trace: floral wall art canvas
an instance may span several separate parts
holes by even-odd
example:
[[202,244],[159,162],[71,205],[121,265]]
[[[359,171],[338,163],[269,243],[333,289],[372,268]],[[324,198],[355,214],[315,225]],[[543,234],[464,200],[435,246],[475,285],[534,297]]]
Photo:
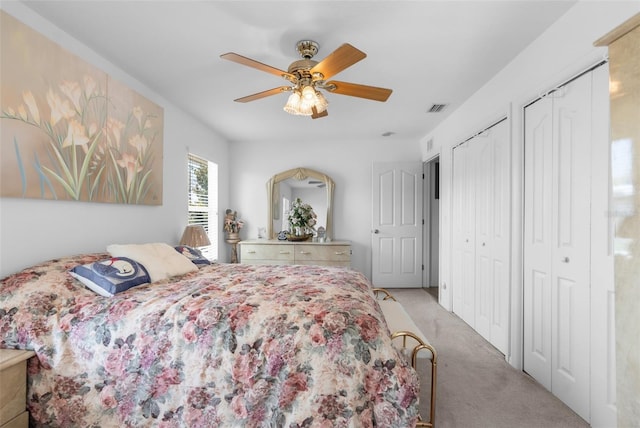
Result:
[[158,205],[162,205],[163,109],[102,71],[56,44],[4,12],[0,11],[1,50],[2,56],[0,75],[0,197],[11,197]]

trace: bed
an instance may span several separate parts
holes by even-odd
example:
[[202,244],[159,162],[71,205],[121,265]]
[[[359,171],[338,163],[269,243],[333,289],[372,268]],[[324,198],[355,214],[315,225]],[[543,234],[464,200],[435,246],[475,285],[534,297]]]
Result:
[[368,280],[359,272],[343,268],[296,265],[265,266],[261,265],[221,264],[202,265],[189,273],[137,286],[108,297],[96,294],[68,273],[73,269],[109,258],[109,254],[98,253],[61,258],[32,267],[3,279],[0,285],[0,348],[32,349],[37,355],[29,361],[27,401],[32,426],[109,426],[212,427],[411,427],[417,423],[419,383],[415,372],[391,343],[389,332]]

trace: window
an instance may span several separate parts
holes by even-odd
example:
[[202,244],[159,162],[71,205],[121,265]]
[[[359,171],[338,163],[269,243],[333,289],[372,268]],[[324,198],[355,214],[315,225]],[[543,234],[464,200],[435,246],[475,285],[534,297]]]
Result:
[[200,248],[205,256],[210,259],[214,260],[218,258],[218,208],[217,204],[218,198],[218,165],[212,162],[189,153],[188,158],[189,183],[188,200],[188,225],[202,225],[207,233],[211,242],[210,246]]
[[286,196],[282,196],[282,226],[281,230],[290,230],[290,226],[288,221],[288,217],[290,209],[290,201]]

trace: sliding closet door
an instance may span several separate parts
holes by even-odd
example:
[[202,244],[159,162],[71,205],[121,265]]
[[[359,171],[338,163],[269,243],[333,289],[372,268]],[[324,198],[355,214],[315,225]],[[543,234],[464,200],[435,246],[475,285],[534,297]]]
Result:
[[552,279],[551,258],[549,252],[552,245],[552,195],[553,191],[552,170],[552,98],[543,98],[527,108],[525,114],[525,196],[524,263],[524,367],[527,372],[546,388],[551,390],[552,337],[551,332],[551,307]]
[[454,192],[453,199],[454,203],[453,220],[454,228],[453,259],[454,263],[453,276],[453,291],[454,301],[453,311],[467,323],[473,327],[475,326],[475,204],[476,200],[475,193],[475,166],[474,162],[476,147],[469,141],[453,149],[454,163]]
[[476,264],[475,275],[475,321],[474,329],[489,341],[491,337],[491,319],[493,295],[492,254],[492,209],[493,157],[493,147],[487,136],[478,136],[470,141],[474,148],[474,162],[477,167],[474,176],[476,206],[475,215],[475,260]]
[[585,419],[589,421],[590,353],[590,190],[588,178],[591,174],[591,73],[573,82],[565,87],[564,95],[554,99],[554,128],[556,140],[555,169],[557,176],[554,198],[557,202],[554,229],[557,233],[552,252],[554,265],[552,310],[556,317],[552,316],[552,336],[554,340],[552,372],[552,389],[557,396]]
[[590,320],[590,200],[591,108],[591,74],[587,74],[565,86],[553,95],[534,104],[525,110],[525,364],[525,370],[556,395],[584,419],[589,420]]
[[490,298],[480,313],[486,312],[489,319],[490,333],[490,342],[505,355],[508,353],[509,335],[510,276],[511,272],[511,185],[511,156],[508,121],[504,120],[489,130],[491,165],[490,202],[491,206],[488,217],[489,225],[489,238],[486,242],[486,246],[481,244],[482,249],[487,247],[490,253],[489,259],[490,279],[488,286]]
[[508,123],[505,119],[454,149],[453,212],[454,238],[453,273],[454,312],[503,353],[507,354],[509,331],[508,307],[509,299],[510,247],[510,183],[510,155],[508,133]]

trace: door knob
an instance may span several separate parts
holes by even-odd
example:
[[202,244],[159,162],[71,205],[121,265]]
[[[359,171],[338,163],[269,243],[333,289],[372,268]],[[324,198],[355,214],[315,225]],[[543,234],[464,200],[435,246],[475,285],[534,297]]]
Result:
[[376,228],[374,231],[374,234],[378,234],[379,232],[378,228],[377,230]]
[[569,257],[564,257],[561,261],[564,263],[569,263],[570,260]]

